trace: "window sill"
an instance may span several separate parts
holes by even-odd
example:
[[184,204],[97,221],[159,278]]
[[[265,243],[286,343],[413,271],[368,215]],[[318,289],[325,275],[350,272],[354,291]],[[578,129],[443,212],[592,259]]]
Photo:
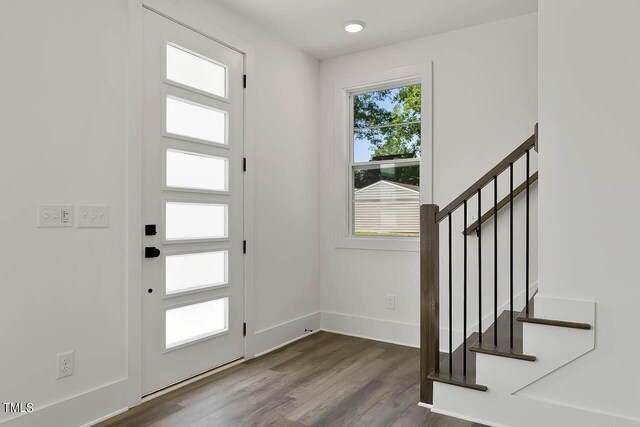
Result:
[[335,246],[336,249],[349,249],[370,250],[393,251],[418,252],[420,251],[420,237],[390,237],[386,238],[380,237],[366,237],[360,236],[358,237],[344,237],[340,239]]

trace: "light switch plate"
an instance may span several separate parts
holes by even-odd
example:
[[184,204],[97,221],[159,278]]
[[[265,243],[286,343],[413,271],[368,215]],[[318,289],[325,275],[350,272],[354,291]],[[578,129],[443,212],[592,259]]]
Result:
[[105,205],[88,205],[82,204],[77,206],[77,228],[105,228],[109,226],[109,208]]
[[37,226],[42,228],[51,227],[72,227],[74,222],[73,205],[38,205],[38,211]]

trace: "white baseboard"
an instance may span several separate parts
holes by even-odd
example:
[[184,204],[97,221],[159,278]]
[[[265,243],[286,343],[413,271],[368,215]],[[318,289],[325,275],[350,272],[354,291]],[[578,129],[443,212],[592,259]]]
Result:
[[321,312],[321,328],[326,331],[368,339],[413,347],[419,347],[419,336],[420,328],[419,324],[413,324],[359,316],[328,312]]
[[305,336],[310,333],[304,329],[316,331],[320,328],[320,312],[316,312],[255,332],[251,338],[247,350],[247,358],[256,357],[267,353]]
[[127,393],[127,379],[122,379],[106,385],[39,408],[38,407],[31,413],[12,418],[0,423],[4,427],[64,426],[89,426],[123,411],[127,409],[126,399]]
[[306,332],[306,334],[302,335],[283,343],[262,352],[255,355],[254,357],[259,357],[265,355],[295,342],[321,331],[322,329],[318,328],[310,332]]
[[468,416],[457,412],[442,410],[432,407],[431,412],[446,416],[463,420],[483,425],[497,427],[508,427],[501,424],[496,424],[484,419],[477,418]]
[[[321,316],[321,328],[326,331],[396,344],[414,347],[419,347],[420,324],[416,324],[347,314],[322,311]],[[448,329],[440,327],[440,351],[448,352]],[[525,292],[521,291],[514,296],[514,307],[524,307],[525,301]],[[453,329],[453,336],[454,350],[462,341],[463,330]],[[483,316],[483,330],[493,323],[493,311]],[[468,334],[478,329],[478,322],[469,325]],[[529,288],[532,296],[537,290],[539,285],[535,283]],[[506,302],[499,307],[498,312],[508,309],[510,302]]]

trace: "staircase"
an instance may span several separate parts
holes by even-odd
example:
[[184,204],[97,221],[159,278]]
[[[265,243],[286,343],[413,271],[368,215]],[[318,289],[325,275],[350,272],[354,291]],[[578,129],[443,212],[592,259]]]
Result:
[[[594,348],[595,303],[586,301],[576,301],[547,297],[537,293],[530,283],[530,208],[531,186],[538,178],[538,172],[531,173],[531,157],[537,150],[537,125],[530,137],[442,210],[436,205],[421,205],[421,403],[431,406],[434,411],[494,425],[528,425],[522,411],[536,408],[549,414],[550,422],[565,409],[527,398],[527,387]],[[462,216],[463,251],[461,261],[453,256],[454,214]],[[514,236],[517,232],[524,238],[524,274],[516,277],[514,269],[514,253],[523,248],[514,248]],[[514,230],[514,203],[521,203],[522,194],[525,202],[523,230]],[[525,178],[521,184],[514,188],[514,164],[524,162]],[[506,196],[499,201],[498,181],[502,174],[508,175],[509,187]],[[446,335],[444,349],[441,345],[440,306],[447,307],[448,317],[442,329]],[[454,347],[454,319],[463,321],[460,344]],[[505,239],[499,239],[499,230],[508,230],[508,251],[498,249]],[[509,266],[508,283],[500,283],[499,267]],[[507,309],[501,310],[498,293],[508,294]],[[462,271],[462,281],[454,286],[454,267]],[[481,299],[488,294],[492,296],[490,313],[483,313],[488,304]],[[481,238],[485,224],[493,224],[489,238]],[[473,205],[477,220],[469,225],[469,205]],[[445,246],[440,247],[440,228],[445,230]],[[470,327],[469,314],[472,300],[475,317]],[[508,219],[498,215],[501,209],[508,209]],[[468,279],[471,269],[477,274],[473,283]],[[483,213],[482,197],[491,207]],[[519,305],[515,293],[523,293],[524,299]],[[483,271],[489,259],[492,265],[491,271]],[[461,291],[462,297],[455,301],[456,291]]]

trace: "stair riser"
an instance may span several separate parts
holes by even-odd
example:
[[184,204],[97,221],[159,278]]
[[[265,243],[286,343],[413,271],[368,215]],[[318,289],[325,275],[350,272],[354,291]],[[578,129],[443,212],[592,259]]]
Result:
[[508,359],[485,354],[477,354],[476,363],[477,368],[476,381],[485,385],[491,390],[504,394],[512,394],[586,353],[594,348],[594,336],[593,331],[578,330],[562,328],[556,328],[542,325],[526,324],[524,328],[525,343],[524,350],[527,354],[536,354],[536,362],[523,361],[516,359]]
[[589,301],[573,300],[549,297],[538,294],[535,298],[535,317],[537,318],[562,321],[586,323],[593,326],[595,319],[595,302]]
[[[594,329],[588,330],[555,327],[544,325],[525,323],[523,327],[523,352],[536,356],[536,361],[532,362],[503,358],[485,354],[477,354],[476,365],[476,380],[485,385],[491,390],[503,394],[510,394],[518,392],[528,385],[574,360],[593,349],[595,345],[595,336]],[[582,317],[581,320],[593,325],[595,320],[593,316],[595,303],[568,301],[568,308],[569,312],[578,307],[582,313],[593,313],[591,318]],[[555,300],[554,305],[560,309],[561,304]],[[538,300],[536,296],[536,316],[538,309]]]

